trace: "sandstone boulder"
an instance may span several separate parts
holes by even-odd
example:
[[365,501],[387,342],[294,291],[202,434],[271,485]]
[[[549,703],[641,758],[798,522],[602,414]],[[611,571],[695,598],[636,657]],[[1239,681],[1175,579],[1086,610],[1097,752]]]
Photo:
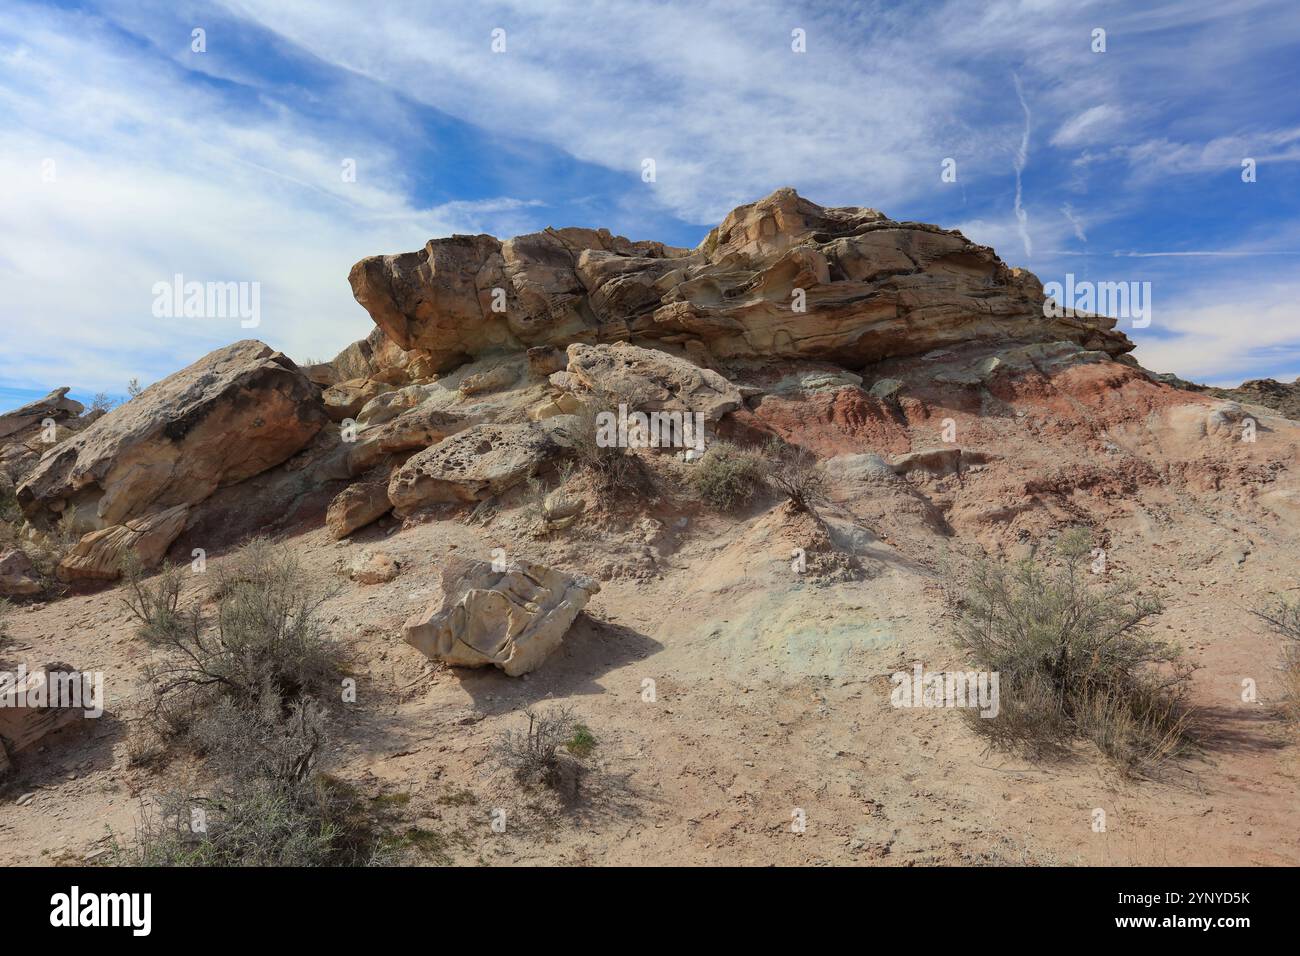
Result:
[[0,675],[0,777],[11,768],[10,758],[38,744],[55,731],[103,711],[103,684],[97,685],[89,674],[83,674],[64,663],[48,663],[29,672],[20,667],[16,673]]
[[348,576],[358,583],[370,585],[390,582],[397,576],[400,570],[400,564],[387,553],[368,550],[363,551],[352,560],[348,567]]
[[0,415],[0,441],[34,427],[39,427],[47,418],[58,422],[79,416],[85,408],[82,404],[66,397],[69,387],[62,387],[52,391],[45,397],[14,410]]
[[740,407],[742,400],[739,389],[720,374],[660,350],[639,347],[620,342],[609,345],[569,345],[567,370],[551,375],[552,384],[582,401],[593,395],[604,407],[626,404],[629,412],[673,411],[703,413],[706,423],[714,423],[724,414]]
[[27,554],[19,549],[0,550],[0,597],[24,596],[39,593],[43,587],[39,574]]
[[387,493],[387,482],[359,482],[346,488],[331,501],[326,516],[326,523],[334,539],[343,539],[356,530],[377,520],[393,508]]
[[354,379],[330,386],[322,392],[322,400],[326,411],[332,421],[341,422],[348,418],[355,419],[365,405],[382,393],[390,390],[391,386],[384,383],[368,379]]
[[424,449],[480,421],[478,416],[467,411],[446,410],[433,406],[420,406],[405,411],[396,417],[378,424],[363,428],[356,436],[356,440],[346,446],[346,468],[349,475],[359,475],[379,463],[385,456],[405,453]]
[[108,528],[160,509],[199,502],[220,487],[244,480],[280,463],[305,446],[328,420],[317,389],[288,358],[257,341],[245,340],[216,351],[158,383],[47,453],[17,489],[18,500],[27,516],[40,524],[69,503],[96,528]]
[[144,568],[152,568],[159,564],[170,546],[184,529],[190,506],[178,505],[165,510],[93,532],[84,536],[60,562],[56,574],[63,581],[112,581],[121,576],[123,560],[133,551]]
[[570,626],[599,586],[595,581],[526,561],[512,563],[497,571],[485,561],[451,557],[439,574],[440,595],[428,608],[406,621],[402,639],[429,657],[462,667],[496,666],[512,677],[535,670],[561,643]]
[[540,465],[560,450],[543,427],[529,423],[513,425],[480,424],[453,435],[414,455],[392,475],[388,488],[388,497],[400,517],[418,508],[437,503],[474,503],[506,490],[534,473]]

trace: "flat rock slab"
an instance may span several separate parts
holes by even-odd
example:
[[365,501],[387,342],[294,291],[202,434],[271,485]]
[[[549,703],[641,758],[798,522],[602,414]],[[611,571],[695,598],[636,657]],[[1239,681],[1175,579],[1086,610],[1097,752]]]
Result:
[[510,488],[530,475],[549,457],[560,450],[543,427],[527,423],[512,425],[479,424],[446,438],[413,456],[393,474],[388,487],[388,496],[398,515],[403,516],[418,508],[439,503],[474,503]]

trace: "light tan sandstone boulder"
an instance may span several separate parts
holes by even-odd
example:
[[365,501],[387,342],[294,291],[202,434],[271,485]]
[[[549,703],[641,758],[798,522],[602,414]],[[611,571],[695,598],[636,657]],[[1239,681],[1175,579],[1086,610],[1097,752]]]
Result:
[[392,475],[388,488],[388,497],[400,517],[418,508],[439,503],[473,503],[506,490],[534,473],[543,462],[560,450],[544,427],[529,423],[512,425],[480,424],[453,435],[414,455]]
[[60,562],[56,574],[63,581],[112,581],[121,576],[123,561],[132,550],[145,568],[152,568],[160,563],[168,548],[184,529],[189,510],[187,505],[178,505],[171,508],[93,532],[84,536]]
[[359,482],[344,489],[331,502],[326,513],[326,523],[334,539],[343,539],[356,530],[377,520],[393,508],[388,498],[386,482]]
[[410,617],[403,628],[403,639],[427,656],[453,665],[471,667],[495,666],[514,677],[536,669],[561,643],[570,626],[599,586],[595,581],[524,561],[511,563],[496,571],[488,562],[452,556],[439,573],[440,596],[426,609]]
[[246,340],[218,350],[151,387],[48,452],[16,490],[19,503],[28,517],[40,525],[70,503],[93,528],[108,528],[162,509],[201,501],[219,488],[252,477],[282,462],[306,445],[328,420],[317,389],[288,358],[259,342]]

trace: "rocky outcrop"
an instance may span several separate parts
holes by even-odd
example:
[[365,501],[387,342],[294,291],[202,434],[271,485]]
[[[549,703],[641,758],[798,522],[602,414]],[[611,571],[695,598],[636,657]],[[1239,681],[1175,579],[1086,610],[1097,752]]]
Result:
[[159,512],[85,535],[60,562],[57,571],[58,578],[68,582],[116,580],[122,574],[124,562],[132,551],[143,567],[152,568],[160,563],[168,548],[184,529],[189,510],[187,505],[178,505]]
[[403,640],[427,656],[457,666],[471,667],[496,666],[512,677],[535,670],[561,643],[570,626],[599,586],[595,581],[522,560],[496,570],[488,562],[452,556],[438,574],[439,597],[425,610],[412,616],[403,627]]
[[61,387],[50,392],[47,396],[13,411],[0,415],[0,442],[34,426],[39,426],[48,419],[58,422],[79,416],[85,408],[80,402],[66,398],[69,387]]
[[506,490],[530,476],[550,457],[560,449],[544,428],[531,424],[504,425],[480,424],[451,436],[413,456],[393,474],[388,487],[388,496],[398,515],[403,516],[418,508],[441,503],[474,503]]
[[81,403],[67,398],[68,387],[56,389],[42,399],[0,416],[0,473],[6,481],[20,482],[35,466],[43,455],[57,444],[94,423],[104,413],[98,409],[84,415]]
[[502,242],[485,235],[432,240],[421,251],[362,259],[349,274],[354,295],[387,337],[401,349],[420,349],[439,370],[494,351],[625,340],[635,344],[676,343],[716,358],[812,358],[855,367],[890,357],[919,354],[949,345],[982,341],[1070,342],[1117,357],[1134,345],[1105,317],[1045,318],[1043,286],[1032,274],[1007,267],[991,249],[972,243],[959,233],[926,224],[893,221],[877,210],[856,207],[824,208],[784,188],[759,201],[736,209],[693,252],[582,229],[551,229]]
[[158,383],[47,453],[17,489],[18,501],[29,518],[41,524],[72,505],[91,529],[110,528],[153,511],[201,501],[219,488],[252,477],[280,463],[305,446],[328,420],[316,388],[288,358],[257,341],[245,340],[216,351]]
[[569,345],[567,369],[552,374],[551,383],[585,404],[594,399],[602,408],[625,404],[630,412],[675,411],[701,413],[706,423],[714,423],[724,414],[740,407],[742,399],[740,390],[720,374],[660,350],[617,343],[609,345]]
[[603,230],[567,228],[520,236],[503,242],[485,234],[432,240],[419,252],[370,257],[356,264],[348,277],[355,297],[390,340],[402,349],[424,352],[434,371],[445,370],[491,351],[595,339],[600,320],[592,311],[588,291],[578,273],[579,258],[588,250],[652,260],[686,254],[653,242],[634,243]]

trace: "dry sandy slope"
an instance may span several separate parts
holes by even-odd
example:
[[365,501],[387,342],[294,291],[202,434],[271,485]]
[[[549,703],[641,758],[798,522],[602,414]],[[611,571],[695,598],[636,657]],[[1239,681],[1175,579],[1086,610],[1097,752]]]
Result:
[[[955,416],[963,445],[995,451],[999,458],[965,476],[837,485],[824,511],[836,551],[853,552],[863,572],[856,581],[820,581],[790,569],[790,549],[806,545],[816,572],[825,542],[808,522],[769,502],[733,518],[704,512],[679,496],[589,514],[574,528],[539,541],[526,534],[511,498],[486,528],[440,513],[406,527],[380,523],[340,546],[317,526],[287,539],[318,581],[342,581],[337,565],[363,547],[382,548],[404,564],[388,585],[345,585],[325,607],[334,630],[354,652],[360,699],[343,712],[329,769],[382,802],[396,821],[441,835],[443,845],[428,862],[607,864],[1300,864],[1297,734],[1272,715],[1280,647],[1243,610],[1262,592],[1296,586],[1296,424],[1264,418],[1259,443],[1248,447],[1203,426],[1214,402],[1146,384],[1109,367],[1077,370],[1009,397],[1016,410],[1002,417],[953,393],[916,394],[900,428],[910,448],[932,444],[939,419]],[[1067,764],[1040,765],[987,752],[955,711],[892,709],[888,675],[919,660],[931,671],[962,665],[944,629],[942,561],[961,562],[980,549],[1014,555],[1041,537],[1082,521],[1101,533],[1111,565],[1163,589],[1169,608],[1158,625],[1200,664],[1196,693],[1216,731],[1206,752],[1153,780],[1124,781],[1087,751]],[[52,742],[0,791],[0,839],[12,864],[79,859],[111,830],[128,835],[142,803],[168,781],[127,764],[126,727],[118,718],[146,659],[114,591],[66,599],[15,615],[12,660],[66,660],[107,674],[110,716]],[[450,548],[487,557],[495,547],[601,577],[603,586],[558,653],[526,679],[433,666],[399,640],[400,624],[428,595],[431,568]],[[599,739],[592,767],[561,800],[521,792],[492,762],[491,745],[524,706],[571,701]],[[864,435],[885,427],[868,412],[844,418],[829,401],[823,455],[872,447]],[[1241,678],[1257,679],[1262,703],[1241,702]],[[811,398],[797,412],[808,429],[821,406]],[[489,826],[495,808],[507,811],[504,834]],[[1106,810],[1106,832],[1093,832],[1093,808]],[[804,833],[790,826],[799,809],[807,819]],[[646,679],[654,681],[655,701],[642,699]],[[772,428],[781,427],[780,409],[767,409]],[[178,778],[192,769],[174,763],[166,773]]]

